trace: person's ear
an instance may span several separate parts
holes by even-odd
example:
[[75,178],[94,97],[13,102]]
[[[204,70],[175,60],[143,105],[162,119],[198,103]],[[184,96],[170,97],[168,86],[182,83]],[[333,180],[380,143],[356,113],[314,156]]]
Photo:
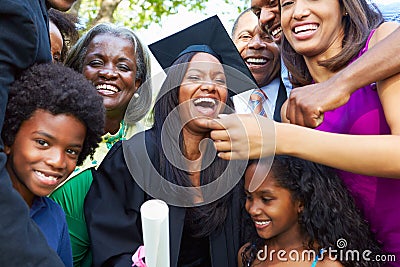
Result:
[[135,82],[135,90],[137,91],[142,84],[141,79],[136,79]]
[[5,154],[9,155],[11,152],[11,147],[7,145],[6,146],[5,144],[4,149]]
[[349,15],[345,8],[343,8],[342,12],[342,16],[344,16],[344,17]]
[[302,213],[304,209],[304,205],[302,201],[298,201],[297,206],[297,208],[298,214]]

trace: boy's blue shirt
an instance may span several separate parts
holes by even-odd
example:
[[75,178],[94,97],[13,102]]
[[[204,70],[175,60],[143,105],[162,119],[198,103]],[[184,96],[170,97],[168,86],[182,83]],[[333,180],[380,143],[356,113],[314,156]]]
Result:
[[30,216],[36,223],[42,231],[46,238],[49,245],[59,256],[65,265],[67,267],[73,267],[72,253],[69,235],[68,228],[65,217],[65,213],[60,206],[48,197],[36,197],[33,202],[32,206],[30,210]]

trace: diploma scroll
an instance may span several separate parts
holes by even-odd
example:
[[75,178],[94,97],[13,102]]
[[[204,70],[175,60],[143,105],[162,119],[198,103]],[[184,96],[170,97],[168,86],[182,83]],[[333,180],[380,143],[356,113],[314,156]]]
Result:
[[169,219],[168,212],[169,214],[168,205],[164,201],[156,199],[145,201],[140,208],[143,232],[143,236],[145,251],[145,259],[147,267],[170,267],[169,240]]

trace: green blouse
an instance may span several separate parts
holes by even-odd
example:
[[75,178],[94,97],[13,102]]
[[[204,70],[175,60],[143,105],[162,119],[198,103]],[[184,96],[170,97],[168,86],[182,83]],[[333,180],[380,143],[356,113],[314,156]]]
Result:
[[74,267],[90,267],[92,263],[92,256],[90,250],[90,242],[87,230],[84,214],[84,200],[93,180],[92,172],[92,168],[97,168],[108,152],[115,143],[120,140],[126,140],[142,129],[138,124],[134,125],[127,125],[122,121],[120,125],[120,129],[114,136],[108,133],[102,137],[102,141],[99,145],[94,154],[93,159],[87,158],[82,165],[77,167],[64,183],[49,196],[62,207],[65,213],[69,231],[72,250]]

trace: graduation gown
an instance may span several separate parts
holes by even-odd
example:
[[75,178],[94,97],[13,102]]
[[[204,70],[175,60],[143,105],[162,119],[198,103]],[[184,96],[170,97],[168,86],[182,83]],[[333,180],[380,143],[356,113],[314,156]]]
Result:
[[[92,245],[93,259],[93,266],[123,266],[127,267],[132,265],[131,257],[138,247],[143,244],[140,210],[141,204],[152,197],[146,194],[133,178],[131,172],[150,180],[154,177],[154,169],[149,159],[153,162],[154,166],[159,166],[158,153],[154,148],[154,139],[149,130],[135,135],[122,146],[122,142],[116,143],[105,158],[97,171],[93,171],[94,180],[85,200],[85,216]],[[232,200],[229,204],[226,220],[222,228],[211,233],[209,237],[211,262],[213,267],[232,267],[237,266],[237,253],[242,244],[242,233],[243,191],[242,186],[239,182],[231,191]],[[177,266],[185,217],[185,208],[169,205],[170,267]],[[126,163],[126,154],[124,157],[124,150],[129,150],[129,169]]]

